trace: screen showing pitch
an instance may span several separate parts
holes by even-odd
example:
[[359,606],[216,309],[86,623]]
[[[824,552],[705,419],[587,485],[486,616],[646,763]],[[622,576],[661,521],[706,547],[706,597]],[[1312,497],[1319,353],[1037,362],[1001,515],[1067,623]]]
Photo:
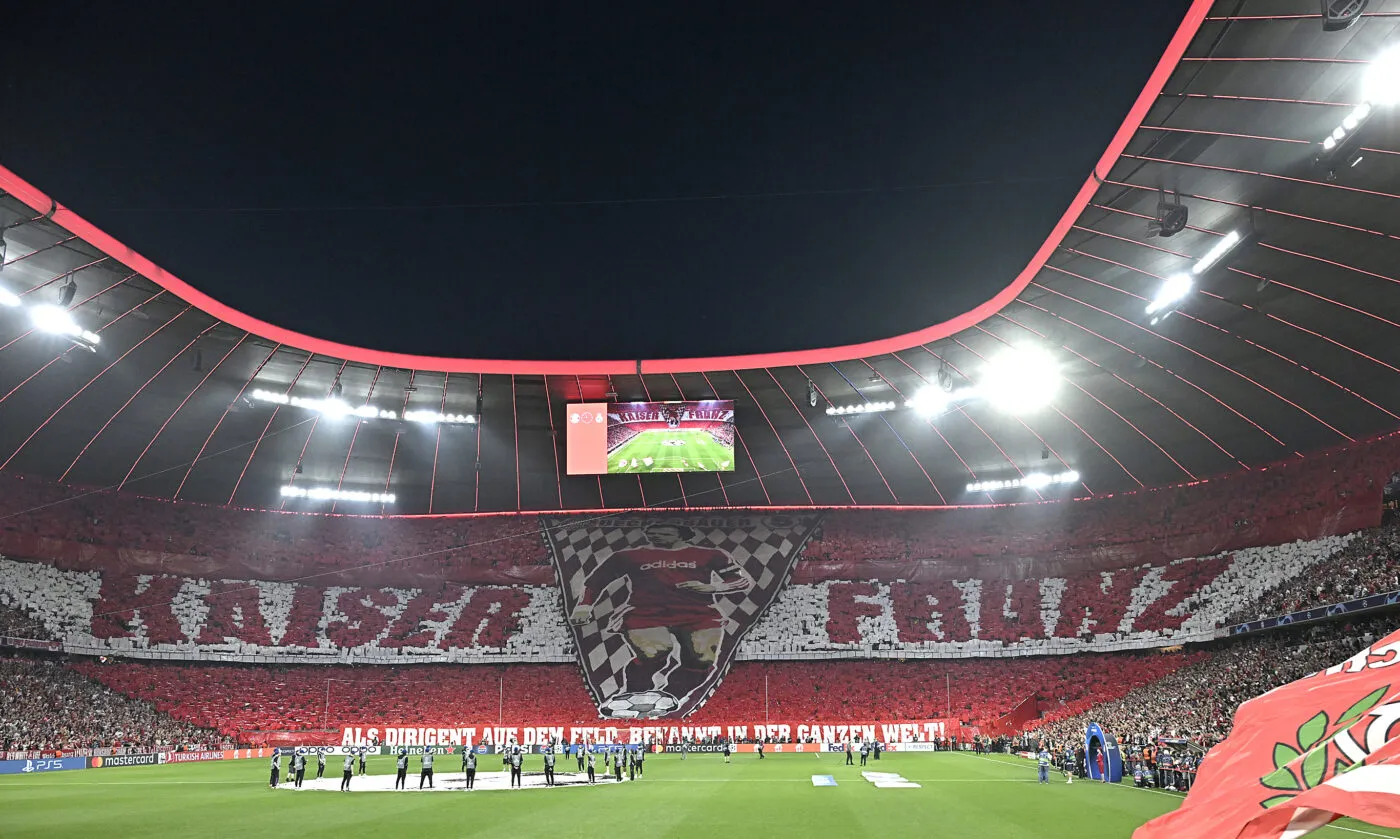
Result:
[[603,474],[734,471],[734,408],[731,400],[708,400],[692,402],[579,403],[567,406],[566,462],[568,474]]

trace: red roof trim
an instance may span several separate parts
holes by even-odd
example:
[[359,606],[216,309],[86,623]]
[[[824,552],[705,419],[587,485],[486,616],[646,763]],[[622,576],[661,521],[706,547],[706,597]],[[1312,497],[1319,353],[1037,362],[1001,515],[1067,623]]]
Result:
[[52,221],[201,310],[237,328],[274,342],[327,356],[384,367],[462,373],[577,375],[597,374],[686,373],[827,363],[886,354],[939,340],[969,328],[1000,311],[1026,288],[1067,234],[1100,185],[1099,176],[1109,171],[1138,129],[1206,17],[1213,0],[1195,0],[1148,81],[1094,169],[1052,231],[1021,273],[994,297],[962,315],[918,331],[864,343],[816,349],[721,357],[649,360],[587,361],[524,361],[433,357],[373,350],[311,337],[261,321],[218,301],[192,287],[101,230],[0,165],[0,187],[41,214],[56,206]]

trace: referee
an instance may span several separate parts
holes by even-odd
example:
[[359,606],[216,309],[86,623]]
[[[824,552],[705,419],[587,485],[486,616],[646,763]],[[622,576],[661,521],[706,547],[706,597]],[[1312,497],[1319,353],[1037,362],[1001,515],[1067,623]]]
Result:
[[511,788],[523,786],[522,771],[522,764],[523,760],[521,746],[517,745],[512,748],[510,756],[510,784]]
[[300,789],[303,783],[306,765],[306,758],[305,754],[298,751],[294,756],[292,762],[295,769],[294,783],[294,787]]
[[584,770],[585,756],[585,747],[583,743],[578,743],[575,748],[575,753],[577,761],[577,769],[580,773]]
[[554,746],[546,746],[544,753],[544,768],[546,785],[551,786],[555,785],[555,762],[556,758]]
[[466,789],[473,789],[476,771],[477,757],[476,752],[470,747],[466,747],[463,757],[463,769],[465,776]]
[[317,770],[316,779],[319,780],[323,778],[326,764],[325,752],[324,749],[318,749],[317,754]]
[[275,789],[279,783],[280,769],[280,753],[275,748],[271,760],[271,771],[269,785],[271,789]]
[[434,755],[432,747],[424,748],[421,758],[420,782],[419,789],[422,790],[424,782],[426,779],[429,789],[433,789],[433,767]]
[[406,776],[408,760],[407,749],[401,749],[396,761],[396,774],[395,789],[406,789]]
[[596,781],[595,776],[595,754],[590,750],[587,754],[586,759],[587,767],[588,783],[593,785]]

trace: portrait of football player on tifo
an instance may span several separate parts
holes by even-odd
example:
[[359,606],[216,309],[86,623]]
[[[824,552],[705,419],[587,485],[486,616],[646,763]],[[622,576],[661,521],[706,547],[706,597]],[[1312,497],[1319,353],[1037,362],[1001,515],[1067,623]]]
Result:
[[[673,707],[704,682],[715,662],[727,623],[716,602],[718,596],[748,591],[755,584],[751,576],[722,550],[695,545],[696,533],[688,526],[656,522],[642,531],[648,545],[619,550],[607,557],[585,580],[569,620],[576,625],[592,621],[594,604],[601,593],[623,580],[630,591],[623,606],[612,611],[605,632],[623,634],[635,656],[625,669],[623,686],[609,704],[613,707],[626,707],[629,696],[655,692],[664,695],[663,706]],[[656,705],[649,696],[648,706]]]

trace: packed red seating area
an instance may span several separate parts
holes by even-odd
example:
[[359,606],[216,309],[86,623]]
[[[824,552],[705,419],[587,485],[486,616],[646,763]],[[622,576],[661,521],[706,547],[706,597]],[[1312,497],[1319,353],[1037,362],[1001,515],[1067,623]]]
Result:
[[223,742],[223,738],[206,728],[163,714],[149,703],[106,688],[54,659],[0,656],[0,751],[65,751],[80,748],[136,748],[148,751],[173,747],[185,747]]
[[1324,514],[1342,509],[1355,515],[1341,525],[1340,532],[1378,525],[1382,490],[1393,464],[1400,460],[1398,438],[1387,438],[1357,448],[1185,486],[1084,501],[981,509],[961,508],[920,515],[897,511],[832,515],[804,553],[808,563],[852,566],[866,565],[877,571],[883,562],[894,566],[884,578],[908,575],[901,562],[934,559],[953,575],[988,576],[994,563],[1030,559],[1045,563],[1091,556],[1120,567],[1138,560],[1207,555],[1226,550],[1312,538],[1324,527]]
[[1280,630],[1228,642],[1216,652],[1197,659],[1159,679],[1124,694],[1098,697],[1092,705],[1071,701],[1053,705],[1032,730],[1055,743],[1082,741],[1086,723],[1095,720],[1126,743],[1150,743],[1160,736],[1189,738],[1207,748],[1229,736],[1235,712],[1242,702],[1340,662],[1400,626],[1400,615],[1392,613],[1354,621],[1341,621],[1290,630]]
[[[607,430],[607,451],[610,453],[642,432],[648,425],[643,423],[635,423],[633,424],[617,424],[609,426]],[[656,424],[663,428],[665,424]]]
[[[573,665],[482,667],[439,666],[362,668],[336,667],[262,667],[121,663],[100,664],[90,660],[73,663],[73,669],[120,693],[144,700],[177,719],[247,741],[253,732],[333,729],[384,721],[406,724],[597,724],[599,714]],[[760,722],[766,719],[899,721],[953,717],[973,725],[988,725],[1025,699],[1047,691],[1087,706],[1090,697],[1117,696],[1203,657],[1155,654],[1017,659],[1010,662],[967,660],[948,662],[813,662],[741,663],[732,670],[716,694],[687,724]]]
[[[1088,613],[1101,626],[1114,624],[1118,570],[1111,583],[1097,572],[1189,556],[1204,558],[1163,572],[1184,592],[1206,586],[1229,561],[1212,553],[1315,536],[1326,526],[1346,531],[1377,524],[1381,486],[1400,457],[1400,436],[1334,454],[1186,487],[1080,502],[1002,508],[899,512],[830,511],[784,596],[813,595],[811,603],[789,604],[821,644],[859,644],[885,620],[889,643],[932,643],[930,624],[918,610],[946,593],[954,578],[981,585],[979,623],[971,637],[1012,641],[1050,619],[1071,639]],[[78,662],[67,668],[38,658],[0,659],[0,739],[17,747],[208,742],[219,732],[333,728],[396,716],[401,723],[527,719],[538,724],[592,723],[597,713],[575,665],[343,667]],[[133,561],[127,571],[177,581],[182,560],[198,566],[208,579],[285,580],[376,565],[379,576],[357,575],[356,585],[438,587],[444,582],[554,585],[554,574],[535,516],[388,519],[232,510],[81,491],[0,474],[0,551],[82,569]],[[1352,641],[1314,638],[1292,645],[1267,635],[1214,653],[1089,655],[983,660],[740,663],[693,721],[852,717],[894,721],[947,716],[984,726],[1034,693],[1054,699],[1049,725],[1078,727],[1087,712],[1115,725],[1220,737],[1237,702],[1333,655]],[[1400,587],[1400,530],[1388,526],[1357,539],[1339,560],[1231,611],[1242,619]],[[1165,613],[1180,597],[1156,601],[1135,617],[1139,628],[1168,628],[1182,619]],[[1046,617],[1043,584],[1057,573],[1064,577],[1063,612]],[[24,624],[27,637],[37,637],[32,619],[0,610],[0,629]],[[142,630],[177,637],[179,618]],[[132,591],[131,596],[175,600],[174,590]],[[960,635],[956,610],[942,613],[946,631]],[[316,614],[293,614],[294,626],[317,624]]]
[[[1381,488],[1400,457],[1400,437],[1391,437],[1343,451],[1193,485],[1085,501],[995,508],[922,511],[831,511],[798,567],[796,580],[914,578],[929,568],[944,576],[994,576],[995,563],[1006,561],[1102,561],[1119,568],[1143,560],[1209,555],[1217,551],[1314,537],[1325,525],[1347,531],[1379,523]],[[410,519],[288,514],[204,507],[71,488],[0,474],[0,555],[62,560],[67,542],[210,559],[225,570],[225,576],[283,579],[343,568],[375,567],[379,582],[426,577],[464,583],[551,582],[552,572],[536,518],[515,516]]]
[[1231,622],[1245,622],[1299,611],[1315,606],[1363,598],[1373,594],[1400,591],[1400,519],[1361,533],[1338,554],[1309,574],[1286,581],[1253,604],[1234,613]]
[[[997,719],[1029,698],[1037,698],[1046,715],[1032,730],[1057,742],[1081,736],[1086,721],[1097,720],[1133,742],[1161,735],[1191,737],[1209,745],[1227,735],[1231,716],[1241,701],[1341,660],[1399,622],[1393,616],[1273,633],[1229,642],[1214,652],[1083,655],[1002,660],[749,662],[736,664],[715,696],[686,722],[696,724],[797,720],[904,720],[948,718],[995,732]],[[51,659],[0,658],[0,743],[14,749],[195,743],[227,739],[254,744],[264,732],[329,730],[388,721],[406,725],[523,723],[547,725],[597,724],[597,712],[573,665],[350,667],[150,664],[84,659],[65,666]]]
[[0,605],[0,638],[8,636],[33,640],[52,640],[52,636],[42,624],[34,620],[18,610]]
[[1028,658],[1004,660],[968,659],[945,661],[870,661],[746,662],[735,667],[711,700],[688,720],[698,723],[737,720],[763,721],[765,712],[774,719],[813,720],[864,720],[889,721],[952,718],[974,726],[988,726],[1027,698],[1051,694],[1087,705],[1094,697],[1118,695],[1155,680],[1198,659],[1201,655],[1123,654]]
[[75,663],[72,668],[116,691],[152,702],[158,710],[195,724],[213,727],[231,737],[245,732],[337,729],[341,726],[390,721],[412,724],[522,722],[544,725],[597,722],[598,714],[575,665],[353,667],[329,666],[265,667],[122,663],[101,664],[88,660]]

